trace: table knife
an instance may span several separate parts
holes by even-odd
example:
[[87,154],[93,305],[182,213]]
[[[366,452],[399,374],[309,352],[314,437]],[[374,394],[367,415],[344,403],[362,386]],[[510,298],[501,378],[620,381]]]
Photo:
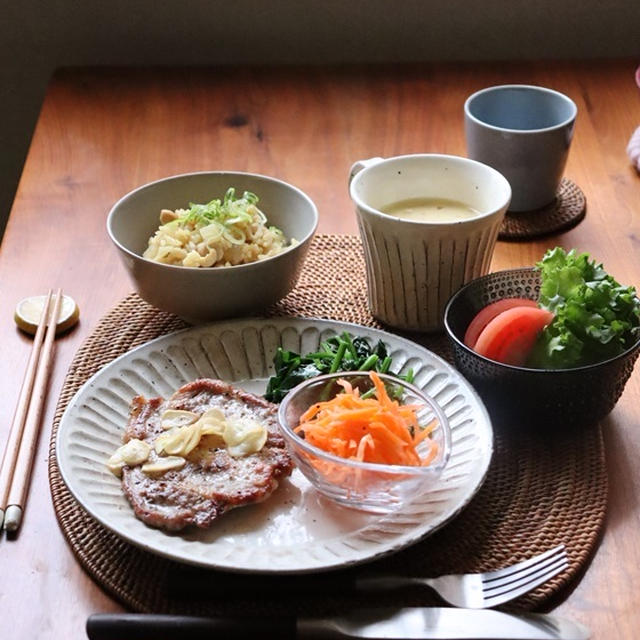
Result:
[[511,614],[493,610],[479,610],[433,607],[357,610],[343,615],[313,618],[309,617],[254,617],[248,614],[241,618],[215,618],[146,614],[94,614],[88,618],[86,628],[89,640],[220,640],[254,639],[259,637],[283,640],[343,640],[347,639],[380,640],[438,639],[443,640],[501,640],[588,640],[591,632],[582,625],[554,615],[540,614]]

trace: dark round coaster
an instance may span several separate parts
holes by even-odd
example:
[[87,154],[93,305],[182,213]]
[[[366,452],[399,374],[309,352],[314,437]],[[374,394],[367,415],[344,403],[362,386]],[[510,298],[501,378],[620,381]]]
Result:
[[507,212],[498,235],[498,240],[509,241],[524,241],[567,230],[578,224],[584,217],[586,213],[586,199],[584,194],[578,186],[567,178],[563,178],[554,201],[545,207],[531,211],[521,212]]

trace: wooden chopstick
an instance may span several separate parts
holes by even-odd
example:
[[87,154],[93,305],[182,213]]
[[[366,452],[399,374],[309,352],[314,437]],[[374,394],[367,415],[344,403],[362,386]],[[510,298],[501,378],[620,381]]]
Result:
[[43,311],[38,324],[22,385],[0,468],[0,527],[2,527],[3,520],[20,445],[23,433],[29,403],[34,383],[41,348],[48,317],[48,311],[52,294],[51,288],[47,294]]
[[27,410],[10,487],[4,518],[4,528],[8,531],[16,531],[20,526],[26,502],[33,464],[39,436],[42,410],[47,391],[47,383],[53,361],[53,346],[62,299],[62,292],[59,288],[55,295],[53,309],[49,315],[50,293],[42,315],[48,319],[46,334],[40,350],[38,362],[30,396],[27,403]]

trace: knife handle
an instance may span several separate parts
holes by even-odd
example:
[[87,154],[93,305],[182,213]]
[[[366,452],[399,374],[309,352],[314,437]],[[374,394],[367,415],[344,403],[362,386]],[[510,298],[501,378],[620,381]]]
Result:
[[115,614],[93,614],[87,619],[86,628],[88,640],[246,640],[254,640],[259,637],[276,638],[280,640],[296,640],[296,619],[291,617],[253,617],[249,615],[242,618],[209,618],[192,616],[113,613]]

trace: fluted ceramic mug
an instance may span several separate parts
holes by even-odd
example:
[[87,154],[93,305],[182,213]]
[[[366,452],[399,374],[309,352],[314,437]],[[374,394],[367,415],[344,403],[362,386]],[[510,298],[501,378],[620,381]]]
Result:
[[[511,189],[507,180],[496,170],[479,162],[462,157],[434,154],[417,154],[386,158],[373,158],[357,162],[352,166],[350,176],[350,195],[355,204],[366,264],[368,305],[373,315],[387,325],[410,331],[436,331],[442,329],[444,308],[451,295],[467,282],[488,272],[500,226],[510,201]],[[406,201],[412,203],[425,201],[459,203],[473,212],[468,216],[446,221],[414,220],[383,211]]]

